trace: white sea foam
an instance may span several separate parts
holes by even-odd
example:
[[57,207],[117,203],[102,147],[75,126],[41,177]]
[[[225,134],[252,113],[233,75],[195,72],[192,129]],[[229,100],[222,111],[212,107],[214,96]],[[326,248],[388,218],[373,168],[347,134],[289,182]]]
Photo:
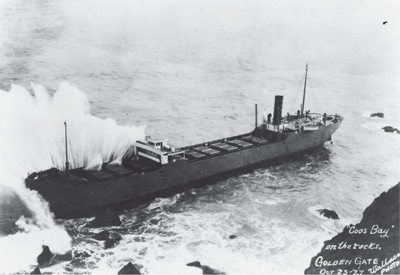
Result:
[[253,201],[255,202],[262,205],[273,205],[282,204],[287,202],[287,200],[277,197],[275,198],[258,198]]

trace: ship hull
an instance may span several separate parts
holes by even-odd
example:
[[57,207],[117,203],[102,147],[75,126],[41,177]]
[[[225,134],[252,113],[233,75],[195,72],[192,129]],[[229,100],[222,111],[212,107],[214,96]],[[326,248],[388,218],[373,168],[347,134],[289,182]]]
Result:
[[128,176],[99,182],[61,181],[51,182],[47,180],[40,180],[26,179],[26,186],[39,192],[45,200],[49,202],[50,210],[59,218],[66,218],[89,215],[95,212],[112,206],[131,205],[135,206],[141,203],[146,202],[157,196],[166,196],[192,187],[211,183],[217,179],[252,169],[257,165],[277,162],[285,158],[301,155],[316,149],[324,144],[340,126],[342,121],[321,127],[317,130],[288,134],[283,140],[251,147],[207,158],[189,161],[185,160],[176,161],[162,166],[158,169],[150,172],[132,174]]

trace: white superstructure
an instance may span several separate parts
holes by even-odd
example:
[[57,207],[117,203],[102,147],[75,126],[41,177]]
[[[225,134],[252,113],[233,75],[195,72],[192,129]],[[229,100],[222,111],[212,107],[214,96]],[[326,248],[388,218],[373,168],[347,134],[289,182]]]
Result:
[[173,147],[168,144],[168,140],[164,138],[152,138],[148,137],[145,141],[136,141],[136,151],[137,156],[149,159],[162,164],[166,164],[170,162],[174,162],[179,159],[185,159],[185,151],[180,150]]

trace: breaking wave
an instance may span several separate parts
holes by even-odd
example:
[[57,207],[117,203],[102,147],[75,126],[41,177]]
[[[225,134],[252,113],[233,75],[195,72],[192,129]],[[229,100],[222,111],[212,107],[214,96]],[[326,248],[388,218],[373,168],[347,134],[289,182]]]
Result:
[[39,171],[54,167],[65,169],[65,150],[64,121],[68,122],[68,151],[70,167],[84,167],[99,168],[103,162],[120,162],[123,156],[131,151],[136,140],[144,138],[145,127],[121,126],[111,119],[100,119],[90,114],[90,106],[87,96],[76,87],[71,85],[67,82],[62,82],[52,97],[42,85],[32,84],[32,93],[19,85],[12,85],[9,92],[0,90],[0,209],[0,264],[3,272],[15,272],[26,270],[37,264],[36,259],[42,250],[42,245],[48,245],[53,253],[63,254],[71,248],[71,239],[63,227],[57,224],[46,202],[34,191],[28,190],[23,183],[28,173]]

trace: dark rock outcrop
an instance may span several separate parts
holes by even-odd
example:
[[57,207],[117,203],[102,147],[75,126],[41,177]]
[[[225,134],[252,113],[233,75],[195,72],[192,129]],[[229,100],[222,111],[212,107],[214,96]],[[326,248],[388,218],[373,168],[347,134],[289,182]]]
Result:
[[80,258],[82,259],[87,258],[91,256],[88,252],[84,251],[76,251],[74,254],[74,258]]
[[394,132],[398,134],[400,134],[400,131],[396,128],[391,127],[393,126],[386,126],[382,128],[382,130],[383,128],[385,132],[393,133]]
[[339,217],[337,213],[335,211],[327,209],[318,209],[317,211],[322,215],[325,217],[329,218],[330,219],[339,219]]
[[195,261],[195,262],[188,263],[187,266],[191,266],[201,268],[201,263],[199,261]]
[[230,234],[229,239],[234,239],[238,236],[235,235],[231,235]]
[[43,248],[42,252],[37,258],[38,263],[40,267],[46,267],[54,265],[60,262],[62,262],[71,261],[73,258],[72,253],[73,252],[69,251],[66,253],[61,255],[59,254],[53,254],[50,249],[49,247],[44,245]]
[[384,113],[380,112],[376,113],[373,113],[369,116],[372,117],[376,117],[383,118],[384,117]]
[[81,258],[75,258],[69,263],[75,268],[87,268],[86,262]]
[[201,268],[203,272],[203,274],[227,274],[225,273],[220,271],[212,268],[210,266],[204,265],[200,265],[202,264],[198,261],[196,261],[194,262],[188,263],[187,266],[198,267],[196,268]]
[[71,261],[73,259],[71,251],[68,251],[67,253],[60,255],[55,255],[53,259],[54,260],[58,261],[59,262]]
[[41,272],[39,268],[40,267],[36,267],[30,274],[41,274]]
[[365,274],[375,273],[380,274],[400,274],[399,219],[399,184],[386,191],[377,198],[365,209],[361,222],[355,225],[346,226],[342,232],[331,239],[325,242],[321,252],[311,260],[310,266],[305,270],[305,274],[328,274],[329,271],[334,274],[343,273],[354,274],[363,272]]
[[206,265],[202,265],[201,270],[202,268],[203,274],[219,274],[223,275],[227,273],[225,273],[220,271],[212,268]]
[[37,261],[40,267],[46,264],[47,263],[49,263],[53,256],[53,255],[50,250],[49,247],[44,245],[45,246],[42,246],[43,249],[41,254],[37,257]]
[[65,268],[65,270],[70,272],[72,272],[68,270],[73,268],[71,267],[78,268],[87,268],[86,263],[87,262],[85,259],[90,257],[91,255],[91,254],[85,251],[80,251],[78,250],[73,252],[73,258],[70,262]]
[[141,274],[139,270],[130,262],[122,268],[118,273],[119,274]]
[[111,233],[107,230],[103,230],[105,231],[102,231],[93,236],[94,239],[101,241],[105,241],[104,244],[104,248],[107,249],[114,247],[120,242],[122,238],[120,234],[116,233]]
[[102,231],[94,235],[93,238],[100,241],[104,241],[109,240],[110,236],[110,235],[109,231],[105,230],[103,231]]
[[64,268],[66,271],[72,273],[73,271],[73,269],[72,268],[67,266],[67,267]]
[[122,238],[121,235],[117,234],[118,233],[113,233],[108,240],[106,240],[104,244],[104,248],[107,249],[114,247],[119,243]]

